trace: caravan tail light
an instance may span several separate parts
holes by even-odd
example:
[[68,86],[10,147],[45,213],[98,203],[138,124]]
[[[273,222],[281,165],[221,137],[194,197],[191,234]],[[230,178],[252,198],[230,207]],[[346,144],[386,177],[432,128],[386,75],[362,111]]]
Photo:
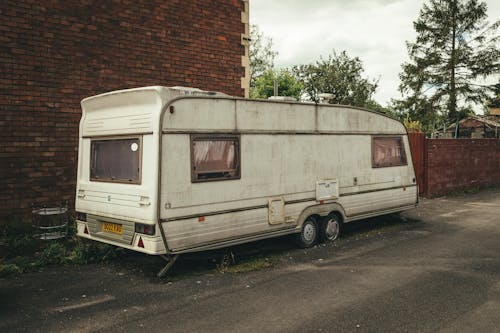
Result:
[[77,220],[84,222],[88,221],[87,220],[87,214],[85,213],[80,212],[76,212],[77,218]]
[[143,248],[144,248],[144,244],[141,237],[139,237],[138,245],[136,246]]
[[154,235],[155,233],[155,227],[154,225],[150,225],[137,223],[135,225],[135,232],[144,234],[149,235]]

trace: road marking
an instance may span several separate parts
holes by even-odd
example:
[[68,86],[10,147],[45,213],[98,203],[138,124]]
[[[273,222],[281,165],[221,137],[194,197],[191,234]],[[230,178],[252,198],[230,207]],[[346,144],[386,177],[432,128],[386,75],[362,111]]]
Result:
[[111,295],[103,295],[102,297],[92,300],[78,303],[78,304],[69,305],[65,306],[57,307],[51,310],[53,312],[62,312],[89,307],[97,304],[101,304],[115,299],[115,297]]
[[443,214],[438,215],[441,217],[453,217],[457,214],[458,214],[470,211],[469,209],[461,209],[463,210],[458,210],[451,212]]
[[500,204],[489,203],[473,202],[471,203],[466,203],[465,205],[471,206],[488,207],[500,207]]

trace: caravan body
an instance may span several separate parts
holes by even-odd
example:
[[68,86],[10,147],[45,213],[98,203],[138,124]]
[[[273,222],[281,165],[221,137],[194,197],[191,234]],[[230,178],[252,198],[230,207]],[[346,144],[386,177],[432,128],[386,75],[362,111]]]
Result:
[[107,93],[82,100],[76,205],[79,236],[151,254],[174,254],[212,249],[260,239],[295,233],[308,236],[304,226],[312,219],[318,230],[331,215],[342,223],[411,208],[417,204],[418,194],[406,130],[400,122],[379,113],[354,107],[280,101],[249,100],[195,89],[156,87],[147,87]]

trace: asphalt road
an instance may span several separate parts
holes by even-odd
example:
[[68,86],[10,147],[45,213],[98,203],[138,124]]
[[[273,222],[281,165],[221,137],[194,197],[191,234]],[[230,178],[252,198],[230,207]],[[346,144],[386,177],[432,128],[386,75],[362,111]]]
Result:
[[387,216],[348,225],[344,236],[336,242],[305,250],[295,249],[288,238],[256,243],[231,249],[237,260],[246,260],[250,256],[269,256],[277,263],[270,269],[236,274],[222,273],[213,269],[220,253],[208,253],[181,258],[168,279],[158,280],[154,275],[161,262],[154,258],[128,254],[111,263],[76,267],[48,268],[43,272],[27,274],[11,279],[0,279],[0,332],[297,332],[397,332],[401,331],[440,332],[500,332],[500,188],[473,194],[422,201],[420,207],[397,216]]

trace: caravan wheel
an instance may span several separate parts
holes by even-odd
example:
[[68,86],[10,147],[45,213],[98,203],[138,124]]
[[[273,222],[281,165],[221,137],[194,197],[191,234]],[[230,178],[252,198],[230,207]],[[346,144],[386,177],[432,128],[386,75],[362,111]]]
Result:
[[337,239],[340,233],[341,229],[341,223],[340,219],[336,214],[332,213],[331,212],[324,220],[322,224],[322,236],[325,241],[333,241]]
[[297,241],[298,245],[302,248],[308,248],[314,245],[318,238],[318,224],[316,218],[313,216],[309,216],[304,222],[302,226],[301,232],[297,236]]

